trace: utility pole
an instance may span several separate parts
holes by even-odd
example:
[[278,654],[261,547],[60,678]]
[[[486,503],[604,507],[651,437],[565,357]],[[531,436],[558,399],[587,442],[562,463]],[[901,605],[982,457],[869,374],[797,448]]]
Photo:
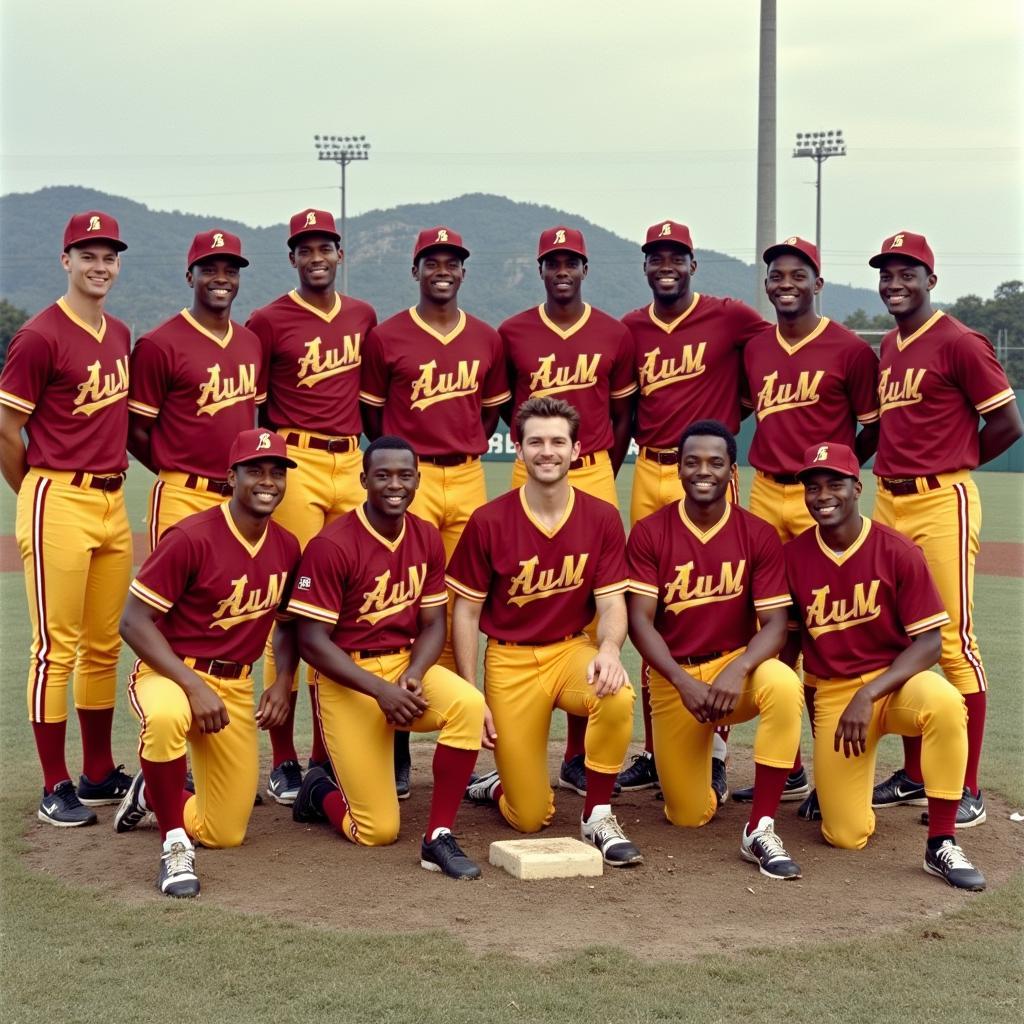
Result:
[[777,42],[776,19],[776,0],[760,0],[760,23],[757,162],[756,224],[754,261],[756,308],[767,319],[772,318],[774,312],[764,292],[761,253],[776,241],[776,58]]
[[[346,222],[346,167],[351,162],[368,160],[370,145],[364,136],[314,135],[314,142],[319,160],[335,162],[340,166],[340,230],[343,248],[347,247]],[[342,294],[348,294],[348,261],[347,257],[342,260]]]

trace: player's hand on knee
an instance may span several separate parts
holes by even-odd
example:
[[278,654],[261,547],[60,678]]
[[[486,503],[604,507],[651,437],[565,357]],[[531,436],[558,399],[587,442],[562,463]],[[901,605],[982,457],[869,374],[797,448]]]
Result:
[[399,685],[384,684],[376,697],[378,704],[386,719],[390,724],[401,726],[411,725],[427,708],[427,704],[422,698]]
[[291,683],[288,679],[286,687],[275,685],[265,690],[261,696],[255,715],[256,720],[259,728],[265,730],[278,727],[286,722],[291,709]]
[[732,662],[720,671],[707,692],[706,707],[709,721],[716,721],[731,714],[742,693],[746,680],[746,675],[743,670],[736,666],[736,662]]
[[866,752],[868,731],[873,713],[873,702],[859,690],[850,701],[839,720],[834,738],[834,749],[837,753],[841,750],[847,758],[854,757]]
[[497,734],[492,714],[488,706],[485,703],[484,710],[484,718],[481,741],[481,745],[483,749],[494,750],[497,737]]
[[699,722],[704,723],[710,720],[708,716],[707,701],[709,688],[688,674],[680,670],[681,678],[671,680],[678,692],[685,709]]
[[206,734],[218,732],[227,726],[230,721],[228,713],[224,703],[208,684],[199,679],[199,685],[187,692],[189,702],[194,722],[198,723],[201,731]]
[[596,696],[600,697],[617,693],[629,679],[618,655],[601,649],[588,666],[587,673],[588,683],[594,686]]
[[398,681],[399,686],[418,697],[421,697],[423,691],[421,679],[406,672],[401,675]]

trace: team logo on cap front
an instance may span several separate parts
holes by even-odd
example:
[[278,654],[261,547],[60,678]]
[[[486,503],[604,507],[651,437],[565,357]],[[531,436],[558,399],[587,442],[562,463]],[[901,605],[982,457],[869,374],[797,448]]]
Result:
[[828,445],[821,445],[818,449],[813,461],[815,462],[826,461],[828,458]]
[[785,240],[783,244],[788,245],[795,245],[799,240],[795,235]]
[[659,237],[671,237],[671,223],[667,222],[662,225],[660,232]]
[[898,234],[894,236],[892,241],[890,245],[890,249],[899,248],[903,247],[904,241],[904,234]]
[[101,230],[101,222],[100,217],[95,215],[90,217],[88,228],[89,232],[97,231]]
[[271,438],[269,432],[261,432],[259,436],[257,446],[256,445],[257,450],[267,450],[271,448]]
[[306,215],[305,223],[305,227],[315,226],[317,222],[316,221],[316,215],[314,211],[309,211]]
[[449,242],[449,237],[448,233],[446,229],[438,229],[436,241],[439,242]]
[[564,229],[560,229],[555,232],[554,240],[554,244],[565,244],[566,240],[566,233]]
[[225,242],[224,235],[217,231],[213,236],[211,248],[219,248],[225,246]]

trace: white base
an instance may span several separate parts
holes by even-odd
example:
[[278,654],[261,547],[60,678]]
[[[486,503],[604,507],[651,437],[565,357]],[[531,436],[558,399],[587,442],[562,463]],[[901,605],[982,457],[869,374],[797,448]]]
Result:
[[489,862],[493,865],[502,868],[514,877],[525,880],[580,877],[597,877],[603,875],[603,860],[599,850],[575,838],[544,837],[546,838],[508,840],[493,842],[490,847]]

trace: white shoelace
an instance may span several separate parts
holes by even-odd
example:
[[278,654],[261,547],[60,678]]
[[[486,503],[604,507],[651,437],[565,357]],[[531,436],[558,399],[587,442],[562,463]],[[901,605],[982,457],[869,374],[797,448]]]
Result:
[[772,825],[768,825],[762,829],[750,836],[752,846],[754,841],[759,841],[768,853],[770,861],[780,858],[790,859],[779,836],[775,833]]
[[974,866],[966,856],[962,848],[955,844],[947,841],[935,852],[936,858],[942,861],[951,869],[964,869],[973,870]]
[[610,815],[599,820],[594,829],[594,835],[599,844],[603,846],[612,841],[621,841],[628,842],[628,840],[619,824],[615,815]]
[[172,876],[187,874],[194,875],[195,865],[195,851],[179,842],[174,842],[169,851],[164,852],[163,857],[167,865],[168,874]]

